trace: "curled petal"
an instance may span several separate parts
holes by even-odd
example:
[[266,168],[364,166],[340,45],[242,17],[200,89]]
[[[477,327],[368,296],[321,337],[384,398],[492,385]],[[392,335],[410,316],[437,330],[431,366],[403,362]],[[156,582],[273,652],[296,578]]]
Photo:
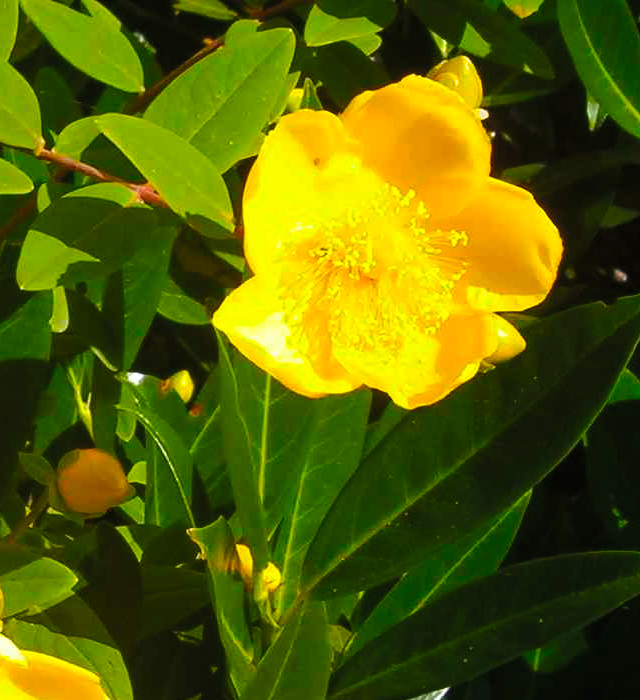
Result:
[[462,209],[471,199],[489,174],[490,164],[490,142],[481,124],[470,107],[453,91],[432,80],[412,75],[395,84],[370,92],[364,93],[353,100],[341,116],[349,135],[360,143],[363,163],[375,171],[384,180],[404,191],[415,189],[431,213],[441,216],[448,216]]
[[562,243],[555,226],[527,191],[509,184],[490,178],[486,186],[465,209],[455,216],[437,222],[442,228],[467,232],[468,244],[456,253],[467,261],[468,265],[461,288],[465,296],[460,301],[479,311],[520,311],[538,304],[546,297],[554,282],[562,254]]
[[362,382],[356,380],[330,358],[330,352],[324,352],[325,360],[314,364],[298,350],[290,346],[292,334],[290,327],[284,322],[284,311],[279,300],[267,286],[262,284],[258,277],[253,277],[231,293],[213,316],[213,325],[226,335],[232,344],[250,360],[280,381],[283,385],[300,394],[313,398],[335,393],[346,393],[360,386]]
[[495,364],[509,360],[516,356],[525,350],[526,346],[526,342],[517,329],[506,320],[500,316],[494,315],[494,321],[496,325],[498,346],[495,352],[486,358],[486,362],[490,364]]

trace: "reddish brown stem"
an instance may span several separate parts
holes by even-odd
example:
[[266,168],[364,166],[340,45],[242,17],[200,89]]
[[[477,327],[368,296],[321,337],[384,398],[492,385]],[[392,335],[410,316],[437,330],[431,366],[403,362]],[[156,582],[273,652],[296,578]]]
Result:
[[247,8],[247,14],[253,19],[263,20],[276,15],[281,14],[298,5],[305,4],[310,4],[312,0],[282,0],[282,2],[267,8],[259,10],[254,10]]
[[174,80],[192,66],[223,45],[224,41],[220,38],[216,39],[207,39],[203,48],[134,99],[125,109],[125,113],[130,114],[135,114],[143,111],[155,98],[162,91]]

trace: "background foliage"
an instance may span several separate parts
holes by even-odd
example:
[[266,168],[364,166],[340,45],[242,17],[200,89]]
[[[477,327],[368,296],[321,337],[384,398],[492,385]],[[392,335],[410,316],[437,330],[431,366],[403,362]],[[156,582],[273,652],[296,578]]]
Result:
[[[21,647],[58,656],[98,672],[111,700],[277,699],[401,700],[446,688],[450,699],[637,697],[636,640],[640,629],[640,515],[638,342],[640,322],[637,176],[640,170],[640,6],[635,0],[382,0],[262,3],[212,0],[79,0],[0,0],[0,438],[0,588],[4,595],[4,632]],[[471,55],[484,82],[495,174],[530,189],[561,229],[566,253],[556,288],[541,307],[518,319],[529,344],[526,353],[465,385],[437,405],[407,413],[367,390],[314,401],[294,396],[213,334],[209,315],[243,275],[240,199],[245,176],[267,129],[299,97],[301,106],[341,111],[354,95],[413,73],[425,74],[437,61],[460,54]],[[87,520],[49,510],[37,513],[52,468],[67,451],[94,445],[119,456],[138,495],[100,518]],[[231,569],[234,541],[249,543],[255,559],[253,591]],[[195,378],[196,394],[186,405],[165,379],[184,368]],[[259,574],[270,560],[282,571],[283,585],[271,594]]]

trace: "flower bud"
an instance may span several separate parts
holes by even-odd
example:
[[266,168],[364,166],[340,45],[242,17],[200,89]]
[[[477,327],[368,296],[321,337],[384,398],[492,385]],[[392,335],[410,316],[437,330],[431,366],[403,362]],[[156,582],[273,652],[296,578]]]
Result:
[[59,462],[55,485],[55,495],[59,496],[64,509],[75,513],[92,516],[99,515],[130,498],[136,492],[129,483],[119,461],[108,453],[98,449],[81,449],[67,453]]
[[166,393],[173,389],[177,392],[185,404],[191,400],[194,392],[194,383],[190,373],[186,370],[182,370],[175,373],[170,377],[162,382],[161,383],[161,390]]
[[430,70],[427,77],[438,82],[457,93],[464,101],[468,105],[474,109],[479,107],[483,97],[482,84],[475,67],[471,60],[465,56],[458,56],[452,59],[446,60],[439,63]]
[[[253,558],[249,548],[243,544],[236,544],[236,551],[237,559],[232,567],[232,571],[238,571],[243,579],[247,590],[251,590],[253,586]],[[281,571],[271,562],[269,562],[262,573],[264,585],[268,592],[274,592],[280,585],[282,581]]]

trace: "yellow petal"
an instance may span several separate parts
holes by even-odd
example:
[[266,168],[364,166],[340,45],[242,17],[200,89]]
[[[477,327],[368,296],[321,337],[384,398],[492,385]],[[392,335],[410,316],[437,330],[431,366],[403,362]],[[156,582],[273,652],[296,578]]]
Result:
[[360,143],[363,163],[374,170],[384,180],[404,191],[411,189],[416,190],[430,212],[440,216],[448,216],[462,209],[471,199],[490,172],[490,142],[481,124],[470,107],[453,91],[434,81],[411,74],[398,83],[356,97],[341,116],[350,137]]
[[269,288],[260,281],[258,277],[253,277],[231,293],[212,317],[214,326],[224,333],[233,345],[250,360],[295,392],[313,398],[329,394],[350,392],[362,383],[352,377],[336,363],[319,367],[312,366],[311,362],[296,349],[289,346],[292,331],[283,321],[284,311],[280,302]]
[[461,288],[466,296],[461,301],[476,310],[489,311],[519,311],[532,307],[544,299],[553,285],[562,254],[562,243],[556,227],[527,190],[490,178],[486,186],[464,210],[450,218],[432,222],[434,226],[462,231],[468,235],[468,245],[454,254],[464,257],[468,264]]
[[247,261],[255,273],[268,272],[284,241],[288,240],[291,230],[300,231],[322,216],[336,197],[345,201],[344,188],[339,184],[358,163],[354,156],[349,157],[350,149],[347,135],[339,118],[326,111],[301,110],[282,117],[275,128],[268,134],[248,177],[243,196],[244,244]]
[[109,700],[101,686],[99,676],[85,669],[58,658],[37,652],[25,651],[24,655],[28,665],[24,667],[16,664],[0,661],[0,698],[8,700]]

